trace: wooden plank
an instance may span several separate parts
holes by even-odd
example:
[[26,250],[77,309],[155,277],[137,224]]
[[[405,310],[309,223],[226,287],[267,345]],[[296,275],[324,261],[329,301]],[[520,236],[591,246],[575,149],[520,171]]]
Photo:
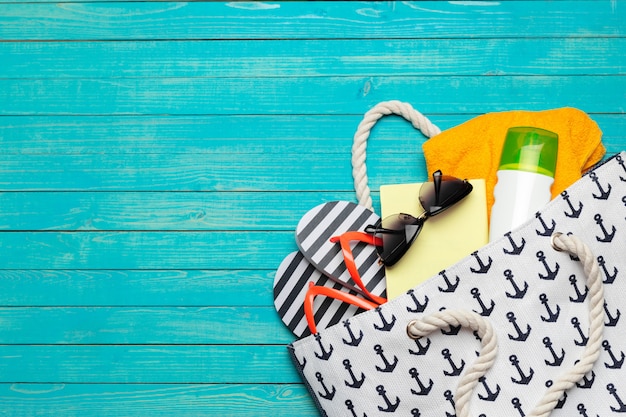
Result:
[[[536,110],[555,107],[572,106],[591,113],[621,113],[623,109],[622,91],[626,90],[626,78],[617,76],[462,76],[436,77],[416,76],[398,77],[347,77],[288,78],[202,78],[74,79],[38,79],[30,80],[0,79],[0,115],[95,115],[190,114],[362,114],[363,110],[390,98],[408,102],[428,113],[478,113],[516,109]],[[16,100],[15,97],[37,97],[37,100]]]
[[89,2],[64,3],[60,6],[53,3],[35,4],[4,4],[0,20],[0,38],[8,40],[87,40],[222,39],[331,39],[404,38],[499,37],[512,38],[531,33],[533,37],[567,37],[624,36],[626,12],[611,1],[540,2],[529,1],[509,2],[430,2],[402,3],[298,2],[277,3],[199,2],[180,3],[166,2],[115,3]]
[[0,234],[0,246],[3,256],[3,261],[0,269],[180,269],[238,270],[275,269],[287,254],[297,249],[293,232],[252,232],[248,231],[226,232],[204,232],[190,231],[188,232],[13,232]]
[[0,383],[45,383],[66,384],[71,383],[106,384],[158,384],[212,384],[216,383],[259,384],[300,383],[300,377],[292,364],[285,346],[270,345],[256,346],[226,345],[175,346],[165,345],[150,346],[132,345],[0,345]]
[[[305,157],[299,154],[227,154],[204,158],[189,154],[171,155],[160,154],[118,155],[101,154],[81,156],[77,155],[0,155],[0,191],[171,191],[298,192],[324,191],[330,193],[339,192],[352,193],[354,189],[350,154],[347,149],[344,154],[329,154],[322,157]],[[368,153],[367,166],[370,187],[377,191],[381,184],[391,184],[423,181],[428,177],[423,154],[391,153],[376,154]],[[205,219],[201,208],[193,209],[199,223],[220,221]],[[206,193],[201,198],[203,208],[211,204],[206,201],[217,198],[215,193]],[[609,148],[610,152],[621,150],[623,146],[618,143]],[[289,167],[288,171],[276,167]]]
[[[10,192],[0,194],[0,230],[61,231],[85,230],[102,231],[138,230],[174,231],[197,230],[259,230],[271,230],[294,231],[299,220],[307,211],[324,202],[341,200],[356,201],[355,192],[320,192],[295,194],[291,192],[218,192],[212,193],[194,192]],[[375,196],[378,205],[378,192]]]
[[0,78],[26,79],[31,78],[107,78],[154,77],[156,73],[163,77],[246,77],[253,73],[257,77],[384,76],[449,75],[594,75],[619,73],[626,63],[626,38],[547,38],[493,39],[489,38],[433,39],[286,40],[178,41],[152,41],[140,42],[122,41],[76,42],[0,42],[0,56],[6,57],[0,71]]
[[[329,191],[352,192],[354,188],[351,170],[350,153],[348,149],[342,154],[329,154],[323,157],[305,158],[299,154],[227,154],[204,157],[188,154],[136,154],[52,155],[32,155],[28,156],[0,155],[0,191],[173,191],[315,191],[324,190]],[[382,183],[395,183],[417,181],[426,177],[426,170],[423,155],[394,153],[369,156],[367,164],[370,181],[375,190]],[[202,197],[208,200],[216,197],[209,193]],[[290,167],[286,171],[276,167]]]
[[[296,338],[281,321],[273,306],[265,307],[102,307],[46,308],[20,307],[0,308],[0,344],[51,344],[134,345],[196,345],[219,344],[257,345],[264,344],[288,344]],[[212,294],[207,293],[207,298],[215,298]]]
[[[4,154],[80,154],[159,153],[172,154],[191,153],[203,158],[210,154],[234,154],[283,153],[312,154],[349,153],[352,145],[352,138],[363,114],[349,116],[333,115],[253,115],[233,116],[229,115],[211,116],[72,116],[0,116],[0,142]],[[375,153],[394,152],[394,145],[409,151],[418,150],[425,137],[400,116],[389,116],[380,121],[375,127],[368,148]],[[433,122],[442,129],[462,123],[473,115],[452,114],[431,116]],[[360,112],[368,111],[365,107]]]
[[185,306],[192,307],[215,306],[273,306],[273,301],[271,289],[277,264],[262,270],[239,270],[235,269],[201,270],[53,270],[40,269],[32,270],[0,270],[0,305],[9,307],[26,306],[36,307],[73,306],[155,306],[168,307]]
[[[307,158],[312,154],[337,154],[348,155],[351,149],[353,137],[358,125],[368,108],[364,106],[358,115],[316,115],[168,116],[8,116],[0,117],[0,144],[4,154],[28,155],[35,154],[75,154],[86,155],[102,153],[112,154],[133,153],[195,154],[202,158],[210,154],[229,154],[290,153],[302,155]],[[367,147],[372,158],[381,153],[395,153],[399,148],[408,153],[419,153],[426,138],[401,117],[390,115],[379,120],[373,129]],[[626,130],[626,114],[613,114],[591,113],[590,117],[597,122],[603,133],[603,142],[608,146],[619,146]],[[430,121],[443,130],[451,128],[467,121],[479,115],[466,113],[426,114]],[[428,107],[416,109],[425,112]]]
[[160,417],[176,415],[177,417],[218,416],[241,417],[245,416],[266,417],[291,417],[295,415],[303,417],[319,417],[305,387],[299,384],[139,384],[0,384],[0,401],[12,417],[83,417],[87,416],[116,417],[128,414],[131,410],[134,417]]

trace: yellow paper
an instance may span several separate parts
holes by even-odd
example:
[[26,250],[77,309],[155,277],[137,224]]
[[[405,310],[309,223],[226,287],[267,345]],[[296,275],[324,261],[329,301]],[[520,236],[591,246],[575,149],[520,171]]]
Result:
[[[428,218],[421,232],[403,257],[393,267],[386,267],[387,298],[392,299],[442,271],[477,250],[488,242],[488,228],[487,205],[485,181],[481,180],[469,180],[473,187],[472,192],[460,202],[438,215]],[[420,183],[412,184],[386,185],[380,187],[381,208],[382,218],[398,213],[407,213],[418,217],[423,211],[419,198]]]

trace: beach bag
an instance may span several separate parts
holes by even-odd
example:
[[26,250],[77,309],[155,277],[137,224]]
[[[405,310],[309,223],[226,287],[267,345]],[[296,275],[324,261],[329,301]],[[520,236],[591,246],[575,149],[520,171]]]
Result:
[[621,319],[626,289],[626,154],[620,153],[591,170],[524,224],[402,295],[374,309],[357,315],[287,346],[294,363],[322,416],[495,416],[607,416],[626,412],[626,375],[622,370],[626,356],[626,319]]

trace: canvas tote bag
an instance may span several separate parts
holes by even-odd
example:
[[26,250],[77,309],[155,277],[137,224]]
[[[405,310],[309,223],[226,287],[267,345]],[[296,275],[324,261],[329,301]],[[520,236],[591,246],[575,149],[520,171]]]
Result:
[[324,416],[515,416],[581,416],[600,417],[626,413],[626,372],[622,371],[626,355],[626,318],[621,318],[626,291],[626,153],[619,153],[590,171],[524,224],[402,295],[377,308],[358,315],[291,344],[288,348],[294,363],[320,412]]

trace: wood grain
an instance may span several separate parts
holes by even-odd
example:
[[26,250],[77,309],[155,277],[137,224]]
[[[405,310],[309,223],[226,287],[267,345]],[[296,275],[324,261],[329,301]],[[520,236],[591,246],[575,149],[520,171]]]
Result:
[[[484,113],[517,109],[540,110],[565,106],[579,107],[599,124],[609,154],[624,149],[626,86],[626,8],[616,1],[381,2],[150,2],[69,0],[64,2],[9,0],[0,5],[0,355],[0,415],[15,417],[50,416],[206,416],[270,417],[319,415],[284,348],[293,338],[273,309],[272,285],[276,269],[284,257],[297,248],[293,230],[304,213],[322,202],[354,199],[350,157],[353,135],[364,113],[379,101],[395,99],[409,102],[444,130]],[[375,208],[379,211],[378,186],[427,179],[421,145],[426,139],[400,117],[383,118],[371,132],[367,163]]]

